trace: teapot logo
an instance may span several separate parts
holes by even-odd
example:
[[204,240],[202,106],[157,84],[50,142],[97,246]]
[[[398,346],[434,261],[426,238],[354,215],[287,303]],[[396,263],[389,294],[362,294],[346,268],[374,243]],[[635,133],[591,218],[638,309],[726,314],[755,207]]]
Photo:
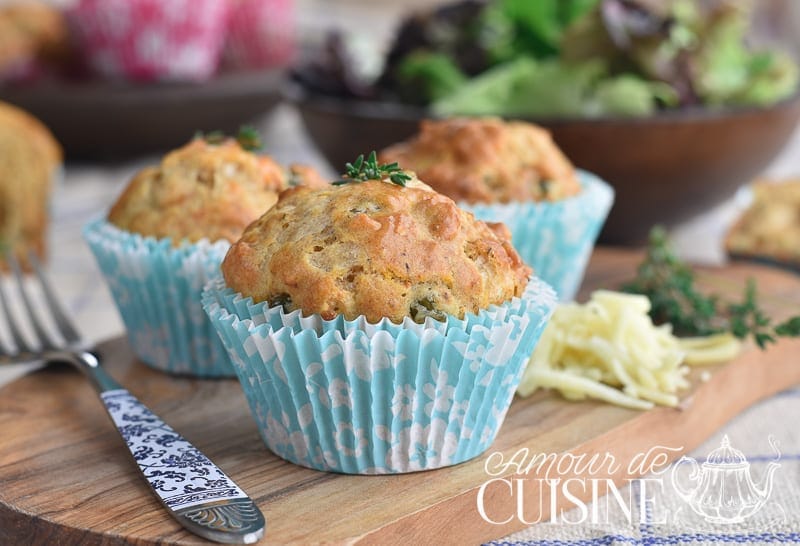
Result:
[[[769,438],[770,445],[775,454],[775,459],[769,463],[766,474],[759,485],[755,484],[750,473],[750,464],[742,452],[731,446],[728,436],[724,435],[720,446],[709,454],[705,462],[701,464],[691,457],[683,456],[673,468],[671,476],[673,486],[682,499],[691,507],[693,511],[710,523],[723,524],[733,524],[742,522],[757,513],[767,502],[772,491],[774,472],[779,466],[780,452],[773,438]],[[677,471],[684,462],[692,465],[689,481],[694,486],[690,489],[682,483]]]

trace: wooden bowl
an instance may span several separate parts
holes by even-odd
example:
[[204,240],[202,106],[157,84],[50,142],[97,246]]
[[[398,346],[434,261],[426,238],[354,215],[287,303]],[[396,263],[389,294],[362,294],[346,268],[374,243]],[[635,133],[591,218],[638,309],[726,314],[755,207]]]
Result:
[[[787,100],[767,108],[731,109],[720,110],[700,109],[677,110],[639,119],[530,120],[551,129],[554,139],[576,166],[594,173],[613,185],[616,191],[616,201],[600,239],[603,243],[638,244],[644,242],[652,225],[658,223],[669,226],[710,208],[731,197],[738,188],[760,173],[782,149],[792,134],[800,114],[800,93]],[[426,116],[423,110],[395,104],[360,102],[308,95],[298,88],[290,88],[285,91],[287,97],[295,103],[314,142],[337,171],[341,171],[345,162],[353,160],[358,154],[380,149],[415,134],[420,119]]]
[[72,83],[50,83],[27,87],[0,88],[0,99],[25,109],[43,121],[53,132],[64,148],[68,160],[113,160],[129,158],[151,153],[161,153],[185,143],[198,131],[222,131],[234,134],[242,124],[252,122],[280,101],[283,71],[278,69],[257,72],[223,74],[203,84],[183,83],[130,84],[106,82]]

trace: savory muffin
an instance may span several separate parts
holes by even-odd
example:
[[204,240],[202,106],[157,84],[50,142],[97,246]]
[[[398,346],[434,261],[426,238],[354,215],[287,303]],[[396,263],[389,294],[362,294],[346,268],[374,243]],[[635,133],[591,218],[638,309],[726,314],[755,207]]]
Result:
[[13,20],[0,9],[0,76],[3,76],[24,64],[30,62],[34,55],[29,41],[17,27]]
[[259,146],[253,132],[242,130],[235,140],[216,133],[203,136],[166,155],[158,166],[146,168],[136,175],[106,217],[90,222],[84,229],[84,235],[97,260],[124,321],[131,346],[139,359],[158,370],[197,377],[229,377],[235,374],[226,351],[202,309],[200,297],[203,286],[216,274],[231,242],[239,238],[244,228],[274,204],[280,191],[299,183],[325,185],[323,179],[308,167],[281,168],[274,160],[249,151]]
[[401,168],[413,170],[433,188],[458,202],[459,206],[486,222],[503,222],[510,230],[514,247],[525,262],[531,266],[542,279],[556,289],[560,299],[570,301],[577,292],[595,241],[613,202],[613,188],[589,172],[576,170],[554,143],[547,131],[530,123],[501,121],[497,117],[422,121],[419,135],[383,150],[381,157],[383,162],[397,162]]
[[505,122],[497,118],[456,118],[444,120],[426,120],[421,123],[419,134],[407,141],[391,146],[380,154],[381,162],[398,162],[402,168],[413,170],[434,189],[457,201],[472,203],[500,203],[534,201],[556,201],[578,194],[581,189],[574,167],[554,143],[549,132],[535,125],[522,122]]
[[296,464],[320,470],[356,474],[404,473],[453,465],[478,456],[492,444],[506,414],[526,363],[557,301],[552,288],[534,276],[513,249],[502,226],[489,226],[395,165],[379,165],[374,154],[348,165],[344,179],[322,189],[296,188],[282,192],[276,205],[245,230],[241,239],[230,248],[221,266],[222,276],[207,283],[202,296],[203,307],[225,346],[266,446],[275,454]]
[[247,150],[235,139],[227,139],[220,142],[197,138],[184,146],[166,155],[158,166],[145,168],[136,175],[110,211],[108,218],[111,223],[127,231],[157,238],[171,238],[175,247],[183,241],[196,242],[201,239],[235,241],[249,223],[257,218],[276,202],[280,191],[297,184],[326,185],[321,176],[309,167],[295,166],[285,169],[269,157],[255,154]]
[[61,148],[47,128],[35,118],[16,107],[0,102],[0,252],[10,248],[24,265],[27,261],[25,257],[28,251],[33,251],[42,258],[45,253],[49,202],[52,180],[62,160]]
[[318,189],[299,187],[282,192],[277,204],[246,229],[241,239],[232,246],[222,264],[222,270],[227,286],[258,302],[267,301],[274,305],[281,304],[288,310],[299,309],[306,315],[318,314],[327,320],[341,314],[348,320],[363,314],[371,324],[385,317],[400,323],[406,316],[420,323],[428,316],[443,320],[446,315],[463,316],[522,295],[531,271],[522,261],[501,230],[495,231],[458,207],[452,200],[436,192],[413,176],[404,186],[381,180],[356,181]]
[[68,28],[64,17],[60,10],[43,2],[31,0],[23,1],[19,0],[0,7],[0,75],[16,66],[36,60],[59,61],[68,56],[70,49]]
[[800,178],[779,183],[765,181],[753,184],[754,199],[752,204],[730,230],[725,241],[726,250],[732,255],[765,257],[784,262],[800,265]]

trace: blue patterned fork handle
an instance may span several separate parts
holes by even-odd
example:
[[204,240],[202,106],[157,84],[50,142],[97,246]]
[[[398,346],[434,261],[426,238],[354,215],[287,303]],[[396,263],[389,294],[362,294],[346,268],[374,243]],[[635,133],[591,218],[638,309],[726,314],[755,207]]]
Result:
[[[71,363],[89,378],[101,398],[108,413],[128,447],[139,469],[155,494],[172,516],[187,529],[204,538],[218,542],[234,544],[253,544],[264,535],[265,519],[255,503],[227,476],[202,453],[154,414],[102,369],[99,358],[81,337],[62,309],[35,255],[28,256],[38,281],[46,308],[58,335],[48,332],[35,308],[16,258],[12,253],[0,255],[8,263],[16,280],[23,311],[12,314],[10,300],[0,282],[0,318],[4,318],[11,341],[0,339],[0,363],[34,361]],[[28,323],[37,343],[32,344],[22,335],[20,325]]]
[[162,504],[179,523],[193,533],[216,542],[235,544],[253,544],[264,536],[265,520],[260,510],[241,488],[194,446],[165,423],[129,392],[123,388],[99,366],[97,358],[91,352],[65,352],[48,355],[50,359],[70,360],[88,375],[100,396],[108,413],[128,447],[139,469]]

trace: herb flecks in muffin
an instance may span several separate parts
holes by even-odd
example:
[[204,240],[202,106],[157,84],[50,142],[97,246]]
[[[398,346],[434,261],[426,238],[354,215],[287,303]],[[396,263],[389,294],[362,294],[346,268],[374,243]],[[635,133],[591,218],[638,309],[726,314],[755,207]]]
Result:
[[309,167],[294,165],[286,168],[269,157],[247,151],[235,140],[228,138],[217,144],[211,143],[205,138],[198,138],[164,156],[159,164],[146,167],[136,174],[109,212],[108,220],[122,230],[160,239],[169,237],[176,247],[184,241],[194,243],[202,239],[236,241],[247,226],[277,201],[279,193],[290,187],[290,182],[322,187],[328,185],[320,174]]
[[364,182],[370,180],[388,181],[400,186],[405,186],[407,182],[411,180],[411,176],[403,171],[402,171],[397,162],[386,164],[379,164],[377,158],[377,153],[373,150],[365,161],[363,153],[352,163],[346,163],[345,168],[346,170],[341,180],[333,182],[335,186],[356,182]]
[[293,301],[290,295],[285,293],[281,293],[269,299],[268,302],[270,306],[276,306],[281,305],[286,311]]
[[[263,142],[259,132],[255,127],[248,125],[240,127],[239,131],[234,139],[242,149],[252,152],[258,151],[263,148]],[[214,131],[206,133],[199,131],[195,133],[194,139],[200,139],[211,145],[220,145],[227,141],[230,137],[221,131]]]
[[409,315],[415,322],[422,323],[426,317],[430,316],[436,320],[442,321],[446,319],[446,314],[436,308],[434,301],[428,297],[424,297],[416,301],[410,306]]
[[[327,321],[341,314],[347,321],[363,316],[371,324],[386,319],[399,324],[407,318],[422,323],[428,317],[442,321],[449,315],[461,318],[521,296],[531,273],[506,237],[412,176],[405,186],[374,180],[322,188],[297,187],[282,192],[277,203],[248,227],[229,251],[221,267],[227,286],[256,302],[269,302],[271,306],[282,304],[287,311],[301,310],[304,315],[318,314]],[[292,299],[287,306],[282,300],[286,294]]]

